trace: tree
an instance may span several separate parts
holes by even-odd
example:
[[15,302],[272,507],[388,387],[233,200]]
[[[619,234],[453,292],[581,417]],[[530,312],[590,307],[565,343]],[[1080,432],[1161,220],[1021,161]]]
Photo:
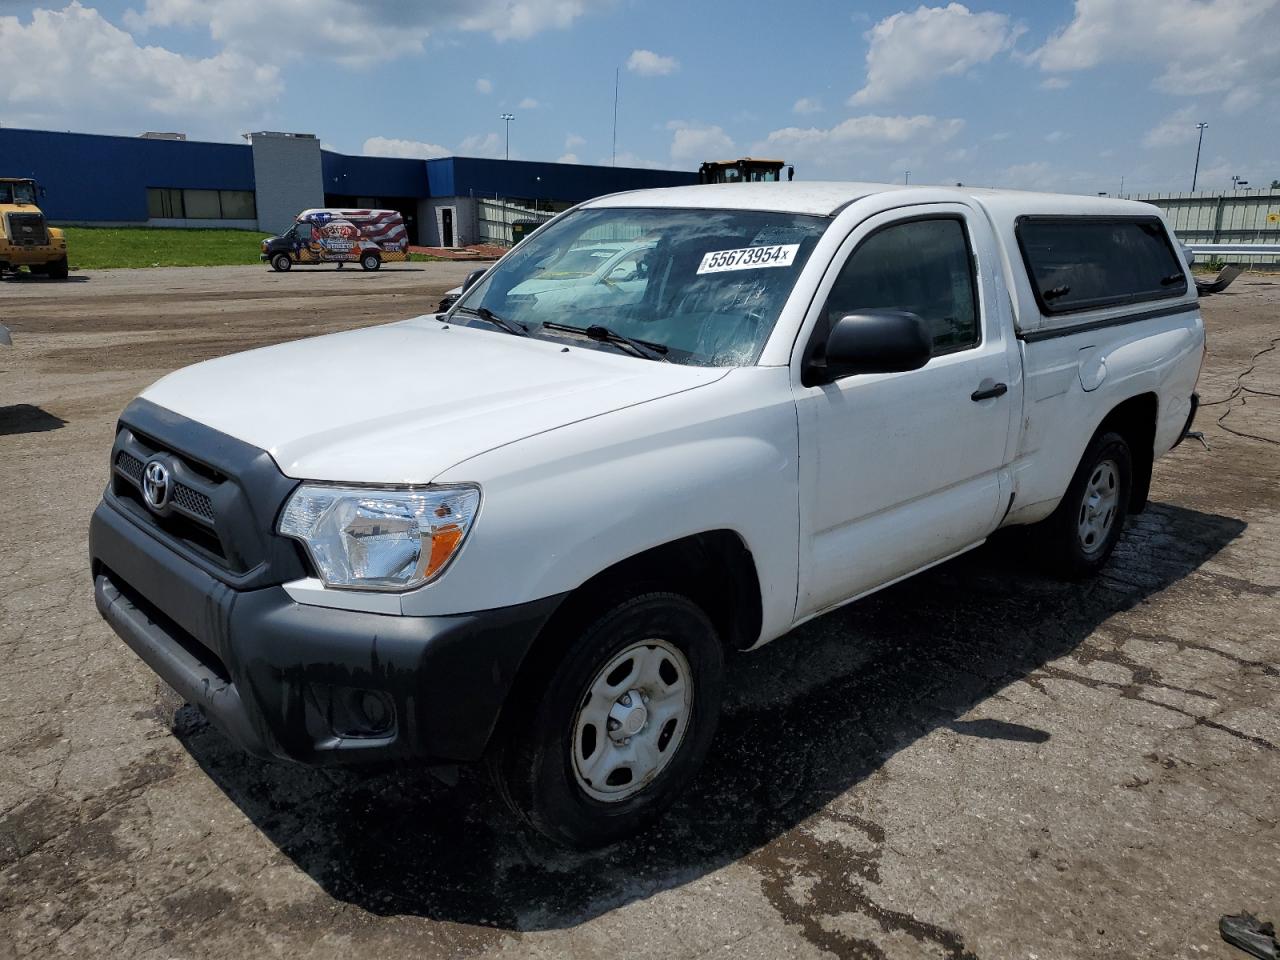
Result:
[[1271,189],[1274,190],[1280,189],[1280,180],[1273,179],[1271,183]]

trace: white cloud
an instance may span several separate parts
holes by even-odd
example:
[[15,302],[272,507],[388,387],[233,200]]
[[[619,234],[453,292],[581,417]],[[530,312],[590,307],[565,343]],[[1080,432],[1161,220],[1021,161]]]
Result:
[[1267,90],[1280,86],[1280,60],[1269,38],[1274,35],[1280,0],[1076,0],[1073,20],[1029,57],[1046,73],[1060,73],[1090,69],[1108,62],[1150,61],[1163,69],[1152,84],[1160,91],[1176,95],[1225,94],[1223,108],[1236,113],[1257,104]]
[[422,53],[427,37],[442,31],[486,32],[500,41],[528,38],[546,30],[567,27],[584,14],[609,5],[610,0],[440,0],[406,3],[379,2],[361,3],[357,9],[347,0],[147,0],[141,10],[127,11],[124,22],[135,32],[153,27],[190,27],[207,29],[214,41],[272,63],[289,56],[330,59],[351,67],[365,66],[402,56]]
[[375,136],[365,140],[361,152],[366,156],[429,159],[451,156],[451,152],[444,146],[418,141]]
[[478,93],[485,95],[492,93],[493,85],[489,79],[485,78],[478,78],[475,82],[475,88]]
[[[487,32],[500,41],[529,38],[547,30],[567,28],[580,17],[599,9],[605,9],[612,5],[612,0],[504,0],[452,0],[442,3],[438,2],[431,3],[391,4],[391,9],[424,7],[427,11],[437,7],[454,15],[461,11],[466,11],[459,21],[460,29]],[[346,9],[349,5],[347,0],[339,0]],[[301,0],[303,7],[313,0]]]
[[1198,132],[1195,125],[1197,121],[1196,108],[1192,105],[1176,111],[1144,134],[1143,143],[1147,148],[1160,148],[1189,143],[1197,138]]
[[1068,138],[1071,135],[1062,130],[1055,130],[1045,135],[1044,140],[1050,143],[1058,143]]
[[525,97],[518,103],[518,109],[531,110],[539,108],[539,101],[531,97]]
[[735,149],[734,142],[719,125],[708,126],[688,123],[683,121],[670,121],[666,127],[673,132],[670,155],[675,163],[693,163],[709,160],[730,158]]
[[[851,117],[831,127],[788,127],[771,131],[764,140],[752,145],[748,152],[757,156],[778,156],[806,171],[821,171],[824,175],[857,179],[900,179],[904,169],[922,170],[938,158],[938,148],[962,132],[964,121],[958,118],[941,118],[929,115],[887,116],[870,114]],[[806,179],[817,175],[805,172]]]
[[1237,115],[1246,111],[1257,105],[1262,99],[1262,91],[1255,86],[1236,86],[1229,91],[1223,101],[1223,109],[1230,114]]
[[615,165],[619,167],[654,169],[669,169],[669,165],[654,162],[629,151],[619,151],[615,157],[607,156],[601,157],[597,164],[604,166]]
[[974,13],[960,3],[951,3],[944,7],[919,6],[914,12],[898,12],[876,23],[866,34],[870,47],[866,57],[866,84],[849,99],[850,104],[857,105],[888,101],[907,91],[924,86],[940,77],[960,75],[1010,49],[1022,30],[1005,14],[990,12]]
[[495,132],[480,134],[471,135],[463,139],[459,145],[458,155],[479,157],[498,158],[505,156],[505,142],[503,136]]
[[580,163],[578,155],[572,152],[566,152],[557,159],[557,163],[570,164],[576,164]]
[[1050,76],[1041,81],[1039,85],[1041,89],[1050,90],[1063,90],[1071,86],[1070,81],[1063,77],[1059,76]]
[[1051,164],[1043,160],[1009,166],[1000,172],[995,186],[1004,188],[1038,190],[1053,189],[1060,181],[1059,176]]
[[805,115],[820,112],[823,108],[818,100],[806,97],[802,97],[795,102],[791,110],[796,114]]
[[964,121],[958,118],[943,119],[928,115],[904,116],[863,115],[849,118],[830,128],[804,128],[790,127],[772,131],[767,138],[769,145],[804,147],[839,145],[845,150],[868,150],[877,147],[923,141],[939,144],[954,137],[964,127]]
[[133,36],[104,19],[97,11],[74,2],[59,10],[35,9],[26,23],[15,16],[0,17],[0,50],[21,51],[25,62],[38,65],[37,69],[10,71],[0,90],[0,102],[16,114],[9,119],[35,124],[64,126],[75,123],[137,132],[160,119],[181,121],[173,125],[188,133],[215,129],[222,133],[257,113],[280,93],[281,85],[277,67],[257,64],[238,53],[224,50],[207,58],[185,56],[159,46],[140,46]]
[[578,147],[585,145],[587,141],[582,136],[572,133],[566,136],[564,145],[566,151],[571,151]]
[[626,62],[626,66],[629,71],[645,76],[657,76],[668,75],[679,69],[679,62],[673,57],[660,55],[652,51],[644,49],[637,49],[632,52]]

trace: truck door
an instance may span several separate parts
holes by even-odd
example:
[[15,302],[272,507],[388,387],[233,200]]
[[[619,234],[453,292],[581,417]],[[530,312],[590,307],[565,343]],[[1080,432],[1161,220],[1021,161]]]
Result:
[[985,218],[964,205],[947,203],[901,208],[865,219],[846,240],[821,283],[813,306],[812,337],[824,339],[830,322],[864,308],[897,308],[919,314],[933,330],[934,355],[924,368],[904,373],[854,375],[823,386],[805,387],[800,382],[800,365],[793,362],[800,429],[800,577],[796,616],[803,619],[977,544],[997,526],[1010,487],[1004,469],[1013,454],[1009,436],[1021,403],[1020,368],[996,250]]

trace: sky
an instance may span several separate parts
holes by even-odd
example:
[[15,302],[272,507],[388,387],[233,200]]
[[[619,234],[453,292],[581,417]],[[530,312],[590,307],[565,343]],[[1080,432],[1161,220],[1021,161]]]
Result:
[[0,44],[11,66],[0,89],[0,126],[132,135],[148,130],[181,131],[193,139],[232,141],[255,129],[315,133],[329,149],[352,154],[399,156],[504,156],[508,112],[511,158],[586,163],[612,163],[615,75],[618,79],[616,163],[693,170],[702,161],[750,155],[785,159],[802,179],[848,179],[982,185],[1092,193],[1190,190],[1199,122],[1206,122],[1198,188],[1231,188],[1233,174],[1261,188],[1280,178],[1280,126],[1273,113],[1280,89],[1280,0],[1088,0],[919,5],[772,0],[716,4],[674,0],[0,0]]

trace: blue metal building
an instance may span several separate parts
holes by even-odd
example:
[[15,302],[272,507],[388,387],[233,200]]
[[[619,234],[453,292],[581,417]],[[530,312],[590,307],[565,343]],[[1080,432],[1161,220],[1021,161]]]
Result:
[[696,183],[698,174],[691,172],[455,157],[428,160],[351,156],[323,150],[314,135],[261,132],[249,135],[247,144],[212,143],[163,138],[114,136],[0,128],[0,176],[34,177],[45,190],[41,202],[48,219],[57,223],[189,227],[240,227],[275,232],[287,228],[294,215],[306,206],[373,206],[399,209],[405,215],[413,242],[428,245],[458,245],[502,238],[485,232],[486,205],[498,200],[505,212],[528,208],[544,212],[610,192]]

